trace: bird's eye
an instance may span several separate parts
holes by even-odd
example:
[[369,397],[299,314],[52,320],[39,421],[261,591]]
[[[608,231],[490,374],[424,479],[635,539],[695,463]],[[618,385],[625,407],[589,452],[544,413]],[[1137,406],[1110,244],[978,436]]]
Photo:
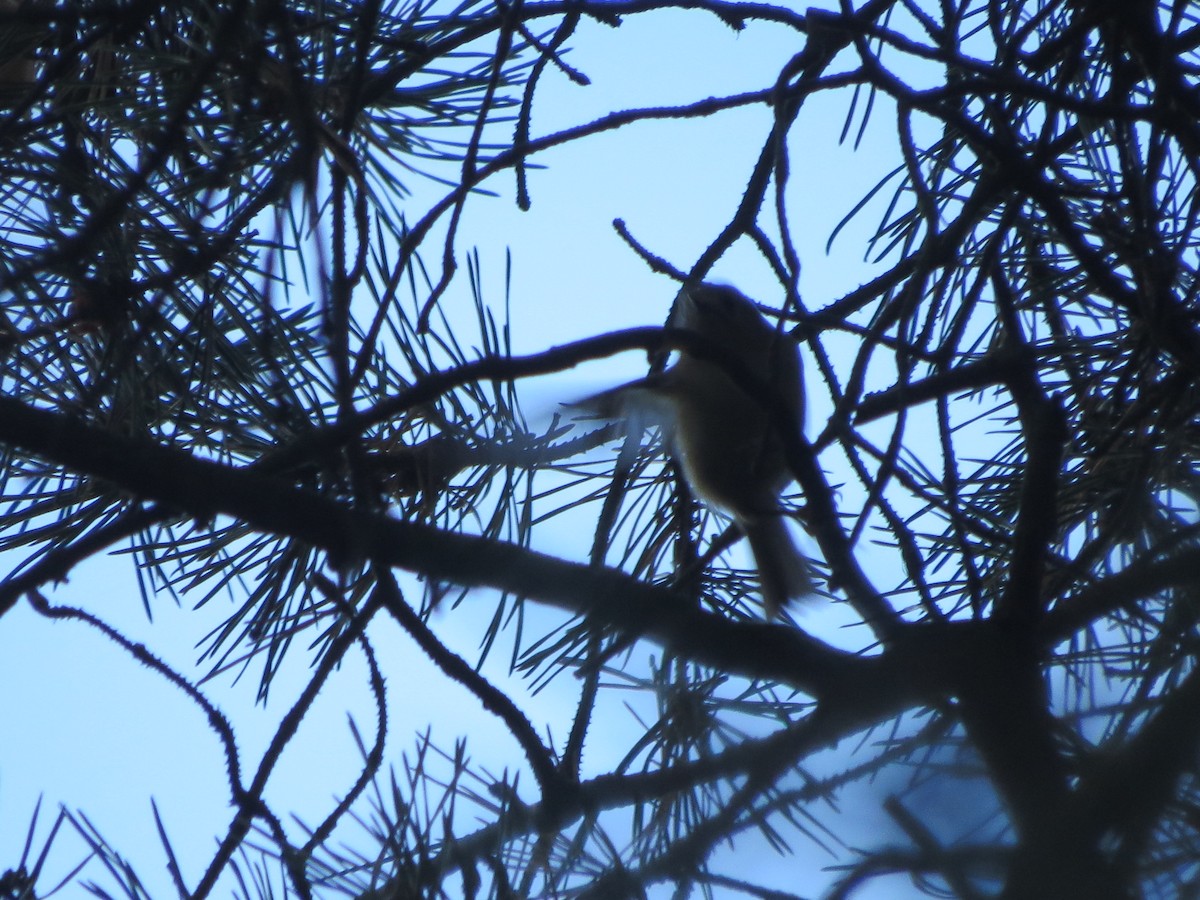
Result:
[[748,319],[753,312],[751,307],[735,294],[723,291],[719,295],[722,313],[731,320],[736,320]]

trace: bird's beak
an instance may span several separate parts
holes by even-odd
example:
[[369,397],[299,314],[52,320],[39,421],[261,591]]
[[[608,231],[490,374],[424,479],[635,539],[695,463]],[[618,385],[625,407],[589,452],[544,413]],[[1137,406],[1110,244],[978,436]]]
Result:
[[696,312],[699,306],[698,297],[698,292],[694,290],[694,286],[684,285],[678,293],[667,322],[668,326],[676,328],[687,328],[694,323]]

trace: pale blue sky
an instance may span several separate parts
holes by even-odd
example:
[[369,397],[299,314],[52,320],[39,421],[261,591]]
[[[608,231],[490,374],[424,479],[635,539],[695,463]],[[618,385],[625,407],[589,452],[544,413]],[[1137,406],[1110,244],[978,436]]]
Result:
[[[512,204],[512,174],[502,174],[486,185],[503,196],[469,203],[458,243],[460,275],[443,303],[451,316],[469,311],[465,256],[476,245],[482,257],[485,291],[499,303],[503,296],[505,253],[510,248],[515,262],[512,325],[515,351],[524,352],[626,326],[663,323],[675,286],[650,272],[616,235],[610,222],[621,217],[644,246],[686,269],[732,215],[770,124],[768,110],[754,107],[699,121],[655,121],[541,154],[529,176],[534,208],[523,214]],[[0,621],[0,713],[7,737],[0,742],[0,869],[15,862],[34,803],[43,796],[42,838],[60,803],[82,810],[117,847],[130,854],[157,898],[172,894],[150,811],[153,794],[193,886],[231,815],[219,747],[197,707],[82,624],[46,622],[21,604]],[[535,135],[583,122],[614,109],[691,101],[712,95],[767,87],[801,42],[784,28],[752,24],[740,35],[705,14],[669,12],[630,16],[619,30],[585,20],[571,44],[570,62],[593,78],[591,87],[577,87],[548,72],[532,120]],[[868,279],[872,270],[861,262],[863,227],[873,225],[881,206],[846,233],[828,256],[824,245],[835,223],[894,165],[894,114],[881,101],[859,153],[837,144],[850,95],[844,91],[810,99],[793,134],[792,221],[804,263],[801,291],[814,307]],[[357,757],[345,721],[349,710],[369,735],[374,719],[361,658],[351,653],[272,778],[268,799],[315,825],[352,781]],[[469,733],[472,756],[496,772],[521,760],[503,730],[460,692],[425,689],[442,682],[396,628],[384,623],[373,630],[391,692],[389,761],[395,764],[429,722],[443,747]],[[180,671],[198,678],[195,645],[229,608],[220,598],[201,611],[179,610],[164,596],[148,624],[125,557],[82,566],[50,599],[83,606],[163,656]],[[305,649],[298,645],[266,711],[253,704],[255,677],[231,686],[226,677],[205,690],[235,722],[249,768],[307,674]],[[645,357],[629,355],[527,386],[523,393],[534,424],[548,419],[561,401],[642,373]],[[577,684],[565,676],[536,696],[502,674],[507,653],[494,653],[488,674],[514,687],[535,723],[553,722],[557,739],[565,734]],[[741,247],[718,265],[713,277],[735,283],[763,302],[778,305],[783,298],[756,254]],[[756,866],[777,865],[782,887],[825,881],[797,882],[796,874],[838,861],[807,842],[797,842],[797,858],[783,861],[739,845]],[[435,626],[465,657],[474,658],[479,625],[461,611],[439,615]],[[590,533],[566,534],[534,534],[537,548],[583,559]],[[852,645],[857,637],[834,630],[849,617],[829,607],[805,613],[805,624]],[[55,853],[57,872],[82,858],[78,845],[65,840]],[[412,181],[415,219],[439,189]],[[606,759],[603,728],[596,728],[588,746],[591,764]],[[863,845],[886,822],[863,818],[856,830]],[[423,256],[435,266],[441,247],[433,240]],[[466,601],[490,613],[491,603],[483,596]],[[815,395],[809,421],[821,414],[821,398]],[[885,895],[903,897],[902,882]]]

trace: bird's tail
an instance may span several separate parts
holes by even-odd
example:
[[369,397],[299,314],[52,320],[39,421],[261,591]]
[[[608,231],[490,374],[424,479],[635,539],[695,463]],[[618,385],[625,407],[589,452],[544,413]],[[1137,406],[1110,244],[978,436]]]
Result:
[[748,540],[758,568],[765,613],[768,620],[773,619],[790,600],[803,598],[815,593],[815,587],[807,560],[795,544],[782,515],[766,515],[743,520],[739,523]]

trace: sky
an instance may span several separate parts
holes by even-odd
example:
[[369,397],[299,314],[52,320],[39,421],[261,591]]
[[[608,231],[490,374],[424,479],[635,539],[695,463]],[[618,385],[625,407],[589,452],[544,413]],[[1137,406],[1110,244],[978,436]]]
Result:
[[[465,260],[472,247],[480,252],[485,290],[503,297],[506,254],[513,258],[512,323],[514,352],[525,353],[618,328],[662,324],[676,289],[650,271],[613,231],[612,220],[622,218],[644,246],[687,269],[732,215],[770,125],[766,109],[737,110],[712,119],[646,123],[539,155],[529,180],[534,205],[528,213],[515,208],[511,173],[487,184],[501,195],[469,203],[457,245],[461,274],[444,301],[448,316],[469,312]],[[152,794],[192,886],[231,815],[218,744],[196,707],[165,682],[81,624],[43,620],[22,603],[0,622],[0,719],[7,737],[0,738],[0,872],[18,858],[32,811],[40,798],[43,808],[34,848],[43,840],[60,804],[83,811],[115,847],[131,854],[155,898],[173,894],[149,803]],[[767,87],[798,47],[795,36],[782,28],[752,24],[740,34],[701,12],[660,12],[630,17],[617,29],[585,20],[573,41],[569,61],[593,80],[586,88],[549,73],[532,117],[535,135],[584,122],[615,109],[687,102],[715,94]],[[849,94],[811,98],[793,135],[792,219],[804,264],[800,289],[813,307],[868,280],[872,270],[862,259],[861,228],[875,224],[870,212],[826,252],[825,242],[836,224],[893,166],[894,118],[878,107],[859,152],[839,143]],[[370,735],[374,720],[362,657],[352,654],[326,687],[272,780],[267,797],[313,825],[350,784],[357,755],[347,716]],[[400,630],[382,622],[373,632],[391,689],[389,762],[396,763],[429,724],[445,747],[465,733],[476,761],[498,772],[519,757],[504,730],[469,698],[425,689],[442,681]],[[205,671],[195,646],[229,611],[223,600],[196,611],[161,598],[148,622],[128,558],[116,556],[82,567],[50,595],[51,600],[82,605],[194,678]],[[236,724],[245,757],[253,762],[307,676],[305,655],[294,652],[265,709],[254,703],[255,678],[219,678],[205,687]],[[535,428],[559,410],[559,403],[643,373],[644,355],[626,355],[522,386],[525,407]],[[534,721],[563,723],[573,710],[575,685],[564,677],[537,694],[503,672],[504,651],[495,653],[488,673],[516,693]],[[712,274],[775,306],[783,300],[756,254],[738,247]],[[779,866],[780,885],[798,889],[796,878],[838,861],[814,844],[797,847],[794,859],[764,858],[762,864]],[[435,624],[456,650],[474,659],[478,634],[446,612]],[[805,612],[805,626],[851,644],[840,609]],[[542,535],[536,549],[582,560],[587,545],[563,532]],[[53,871],[64,872],[83,857],[82,845],[67,835],[56,842]],[[865,837],[886,833],[880,812],[862,812],[858,826]],[[412,182],[414,209],[438,196],[436,185]],[[600,735],[588,742],[594,765],[601,765],[607,751]],[[905,885],[892,881],[885,897],[904,897]],[[809,435],[822,412],[818,399],[810,413]],[[440,247],[431,242],[425,259],[434,264]],[[80,896],[78,884],[60,896]]]

